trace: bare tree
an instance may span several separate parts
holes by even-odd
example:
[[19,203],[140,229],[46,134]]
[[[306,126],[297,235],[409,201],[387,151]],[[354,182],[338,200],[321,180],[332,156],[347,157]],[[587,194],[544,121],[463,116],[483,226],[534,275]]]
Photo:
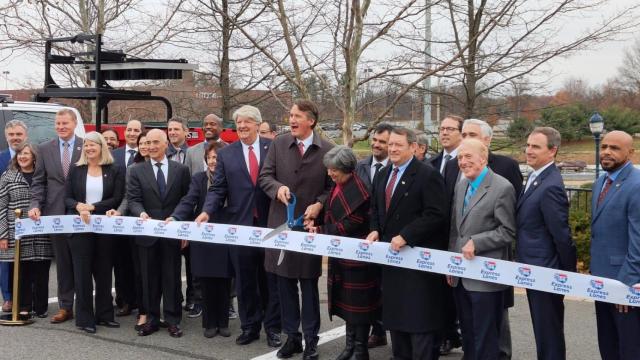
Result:
[[[482,115],[482,110],[477,108],[478,100],[483,96],[487,96],[518,78],[538,72],[553,59],[571,54],[611,39],[622,32],[630,29],[639,23],[633,12],[639,7],[635,4],[611,13],[615,1],[609,0],[572,0],[550,1],[507,0],[495,1],[461,1],[447,0],[442,3],[442,8],[453,30],[454,46],[449,51],[463,53],[456,65],[456,70],[445,75],[464,87],[463,96],[455,99],[464,105],[466,117]],[[566,36],[565,29],[579,17],[583,18],[592,15],[594,25],[575,36]]]
[[238,29],[262,55],[272,68],[292,86],[301,97],[311,98],[307,80],[309,75],[313,75],[342,116],[343,143],[349,145],[368,137],[368,133],[355,139],[351,130],[353,122],[377,99],[364,99],[362,90],[374,84],[391,84],[398,88],[394,98],[372,116],[369,130],[385,118],[405,95],[427,77],[447,69],[459,55],[454,54],[445,58],[433,58],[431,68],[424,65],[424,16],[427,9],[423,0],[396,1],[381,1],[374,5],[368,0],[333,0],[305,1],[264,0],[260,2],[267,8],[261,18],[272,17],[275,21],[264,23],[269,27],[237,24]]
[[618,69],[617,83],[619,84],[621,88],[633,94],[640,94],[640,38],[637,38],[634,43],[630,48],[626,49],[623,58],[622,64]]

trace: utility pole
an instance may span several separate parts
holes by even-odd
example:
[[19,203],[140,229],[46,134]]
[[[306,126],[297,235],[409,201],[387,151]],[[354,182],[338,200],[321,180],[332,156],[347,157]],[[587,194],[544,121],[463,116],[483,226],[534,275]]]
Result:
[[[434,127],[431,115],[431,79],[429,75],[423,82],[424,93],[423,98],[423,123],[424,131],[428,138],[428,147],[430,146],[433,136],[432,132]],[[431,21],[432,23],[431,14],[431,0],[425,0],[425,71],[430,71],[431,65]]]

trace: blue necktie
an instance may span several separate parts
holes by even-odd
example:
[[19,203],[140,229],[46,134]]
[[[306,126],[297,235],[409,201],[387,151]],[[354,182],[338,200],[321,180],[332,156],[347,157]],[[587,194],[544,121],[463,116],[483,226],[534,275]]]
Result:
[[162,163],[158,162],[155,164],[158,168],[158,170],[156,176],[157,183],[161,198],[164,199],[165,194],[166,190],[166,184],[164,174],[162,170]]
[[469,184],[464,198],[463,207],[463,213],[464,213],[472,198],[475,192],[472,186],[470,185]]

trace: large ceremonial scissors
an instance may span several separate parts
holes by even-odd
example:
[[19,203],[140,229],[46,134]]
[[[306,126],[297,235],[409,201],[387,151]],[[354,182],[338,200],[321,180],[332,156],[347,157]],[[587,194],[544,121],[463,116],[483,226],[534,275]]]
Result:
[[[295,219],[295,209],[297,201],[296,196],[292,193],[290,193],[290,197],[288,201],[287,208],[287,221],[284,223],[278,226],[264,236],[263,241],[265,241],[285,231],[291,231],[295,227],[303,227],[303,220],[304,214]],[[277,265],[279,266],[282,262],[284,258],[284,250],[281,250],[278,258]]]

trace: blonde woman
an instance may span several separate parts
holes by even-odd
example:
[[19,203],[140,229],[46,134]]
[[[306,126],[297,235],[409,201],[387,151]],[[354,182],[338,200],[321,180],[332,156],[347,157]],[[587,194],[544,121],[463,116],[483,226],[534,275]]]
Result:
[[[76,293],[76,327],[90,334],[96,333],[96,325],[111,327],[120,327],[114,320],[114,312],[111,293],[113,256],[113,242],[104,235],[90,233],[72,234],[70,245],[74,274],[74,282]],[[117,207],[122,200],[124,189],[124,177],[121,173],[122,169],[114,163],[106,142],[102,135],[96,132],[90,132],[85,137],[81,156],[75,167],[71,168],[66,184],[65,204],[68,214],[80,215],[83,222],[89,223],[91,214],[103,215],[110,209]],[[95,280],[95,312],[93,305],[93,284]]]

